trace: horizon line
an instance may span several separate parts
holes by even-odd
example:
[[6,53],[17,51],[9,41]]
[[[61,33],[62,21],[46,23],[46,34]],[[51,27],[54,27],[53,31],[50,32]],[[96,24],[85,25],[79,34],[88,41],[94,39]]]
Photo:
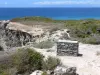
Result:
[[100,8],[100,7],[0,7],[1,8]]

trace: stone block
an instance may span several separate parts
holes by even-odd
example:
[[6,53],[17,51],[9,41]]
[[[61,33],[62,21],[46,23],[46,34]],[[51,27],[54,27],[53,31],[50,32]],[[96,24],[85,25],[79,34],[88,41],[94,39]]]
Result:
[[78,49],[79,45],[78,41],[74,41],[66,40],[59,40],[57,43],[57,55],[62,56],[67,56],[65,55],[70,56],[78,56]]

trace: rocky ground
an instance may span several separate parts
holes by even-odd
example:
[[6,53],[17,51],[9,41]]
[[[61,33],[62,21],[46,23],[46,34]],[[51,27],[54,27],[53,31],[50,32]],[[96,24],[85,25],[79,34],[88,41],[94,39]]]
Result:
[[60,58],[63,64],[67,66],[76,67],[77,67],[77,73],[80,75],[99,75],[100,73],[100,53],[99,55],[100,51],[100,45],[94,45],[84,44],[80,43],[79,46],[79,52],[82,56],[77,57],[69,56],[57,56],[56,53],[56,46],[52,47],[54,48],[49,49],[50,50],[52,50],[48,52],[48,50],[48,49],[35,49],[40,52],[47,57],[48,56],[54,56]]
[[[51,48],[47,49],[43,49],[35,48],[36,50],[44,55],[45,57],[52,56],[56,57],[61,59],[62,63],[66,66],[70,66],[78,68],[77,69],[77,73],[80,75],[100,75],[100,71],[99,73],[100,69],[100,45],[95,45],[85,44],[79,43],[79,50],[80,56],[76,57],[70,56],[57,56],[56,53],[57,49],[56,44]],[[32,37],[33,38],[35,38],[35,42],[46,41],[44,40],[50,39],[54,41],[56,41],[60,39],[69,39],[71,38],[69,34],[67,33],[68,29],[65,29],[54,31],[52,34],[48,32],[45,30],[43,30],[47,28],[40,26],[42,25],[34,26],[36,25],[32,26],[29,26],[18,23],[12,22],[10,22],[7,27],[7,29],[12,30],[14,30],[14,32],[10,31],[10,33],[12,36],[16,36],[15,37],[11,39],[14,40],[15,40],[15,38],[19,38],[17,37],[19,36],[21,35],[21,39],[17,39],[18,40],[16,41],[20,41],[23,43],[31,42],[31,40],[30,41],[27,39],[31,39],[29,38],[30,34]],[[7,50],[5,52],[3,51],[0,52],[0,59],[2,59],[8,56],[10,55],[8,54],[12,54],[16,48],[16,47],[10,47],[6,48]],[[30,46],[32,45],[27,45],[27,47],[33,48],[35,47]],[[15,31],[20,31],[20,33],[18,32]],[[22,44],[19,46],[22,47]],[[17,36],[15,35],[18,34],[18,36]],[[24,41],[26,40],[27,40],[29,41]],[[9,42],[10,44],[12,43],[10,42]],[[1,46],[3,45],[1,44],[0,44]],[[5,27],[4,29],[6,30]],[[62,36],[65,35],[67,36]],[[33,43],[33,39],[32,39],[32,40]],[[22,41],[20,40],[24,40]],[[23,47],[25,47],[24,45]]]

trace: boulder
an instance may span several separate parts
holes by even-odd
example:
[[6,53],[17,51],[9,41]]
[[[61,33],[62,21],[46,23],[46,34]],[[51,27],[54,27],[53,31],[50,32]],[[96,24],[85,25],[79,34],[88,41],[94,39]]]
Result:
[[39,70],[37,70],[32,73],[29,75],[42,75],[43,72]]
[[76,67],[69,67],[61,66],[57,66],[54,71],[54,75],[78,75],[76,72]]

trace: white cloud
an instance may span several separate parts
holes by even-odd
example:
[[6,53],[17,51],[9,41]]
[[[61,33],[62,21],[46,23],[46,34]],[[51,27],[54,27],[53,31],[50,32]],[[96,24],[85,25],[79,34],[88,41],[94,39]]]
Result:
[[56,5],[69,4],[100,4],[100,2],[97,1],[96,3],[95,0],[77,0],[71,1],[73,0],[68,0],[66,1],[43,1],[37,2],[33,2],[33,4],[38,5],[38,4],[41,5],[52,5],[56,4]]

